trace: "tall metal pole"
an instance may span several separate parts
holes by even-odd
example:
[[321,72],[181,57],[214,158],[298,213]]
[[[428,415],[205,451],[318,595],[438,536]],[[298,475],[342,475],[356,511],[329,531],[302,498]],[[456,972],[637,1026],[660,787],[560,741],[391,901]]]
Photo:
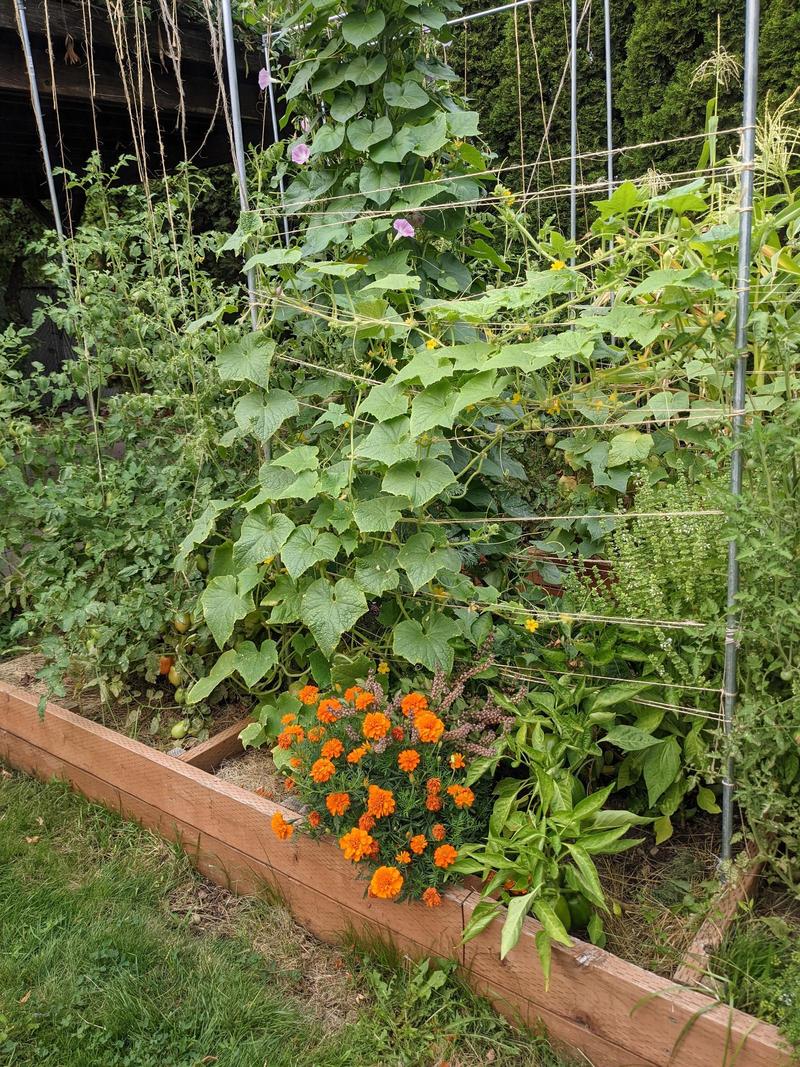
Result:
[[612,88],[611,18],[610,9],[610,0],[604,0],[604,33],[605,55],[605,81],[606,115],[607,170],[608,194],[610,198],[613,193],[614,183],[612,110],[613,101]]
[[[272,76],[271,53],[271,31],[262,34],[262,45],[267,76],[267,89],[274,142],[277,143],[280,139],[280,135],[277,114],[275,90]],[[290,238],[288,222],[285,212],[285,188],[282,175],[278,181],[283,214],[281,219],[285,243],[288,248],[290,244]]]
[[[737,354],[734,376],[732,437],[734,445],[731,464],[730,488],[734,498],[741,494],[743,458],[739,441],[744,418],[746,397],[747,333],[750,299],[751,250],[758,70],[758,49],[760,6],[759,0],[746,0],[743,110],[741,146],[741,186],[738,243],[737,290],[735,345]],[[739,588],[739,567],[736,542],[733,538],[728,543],[727,608],[723,685],[723,715],[726,740],[730,741],[733,731],[737,694],[738,614],[736,600]],[[721,861],[724,866],[730,860],[733,829],[734,764],[732,756],[727,756],[723,784]]]
[[[578,23],[578,0],[571,0],[570,23],[570,240],[575,243],[577,235],[577,45]],[[574,252],[571,258],[571,265],[575,266],[575,257]]]
[[23,50],[29,83],[31,100],[43,159],[45,172],[53,214],[55,227],[59,240],[62,259],[69,283],[69,265],[64,240],[64,231],[55,186],[43,117],[26,16],[25,4],[24,0],[15,0],[15,5],[18,28]]
[[[240,204],[242,212],[249,211],[249,203],[247,191],[245,158],[237,72],[231,0],[221,0],[226,61],[232,125],[233,129],[235,162],[239,191]],[[248,298],[252,329],[257,330],[258,322],[255,282],[255,273],[252,268],[247,273]]]

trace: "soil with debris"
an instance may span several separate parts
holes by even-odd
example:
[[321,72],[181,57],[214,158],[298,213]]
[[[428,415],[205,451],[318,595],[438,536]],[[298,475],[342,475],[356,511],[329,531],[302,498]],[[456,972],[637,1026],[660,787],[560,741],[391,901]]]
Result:
[[255,952],[263,956],[278,983],[330,1032],[355,1020],[369,998],[357,982],[339,951],[319,941],[295,921],[287,909],[278,903],[265,907],[261,901],[235,896],[229,891],[212,883],[190,879],[176,886],[165,901],[170,913],[198,936],[244,937]]
[[[67,678],[65,696],[54,697],[54,702],[64,708],[161,751],[175,751],[176,743],[170,736],[171,727],[185,718],[185,708],[171,704],[171,690],[163,690],[163,699],[159,701],[148,699],[146,690],[137,690],[133,685],[118,701],[103,702],[97,689],[81,689]],[[46,658],[41,654],[27,653],[0,663],[0,680],[37,697],[48,692],[48,685],[36,676],[46,664]],[[240,702],[232,702],[215,710],[211,735],[245,718],[248,708]],[[182,749],[191,749],[205,738],[186,737],[181,744]],[[155,715],[160,718],[157,732],[151,732],[151,724]],[[148,686],[149,691],[158,690],[159,686]]]
[[660,845],[654,845],[652,836],[634,849],[615,855],[594,857],[603,889],[610,903],[616,905],[603,919],[609,951],[658,974],[670,977],[682,961],[695,933],[704,919],[712,897],[718,888],[718,862],[720,839],[719,819],[713,816],[699,816],[676,828],[672,837]]
[[222,762],[215,773],[224,780],[268,799],[273,800],[301,813],[305,812],[306,808],[293,793],[285,788],[285,776],[278,771],[268,748],[246,750],[243,754],[230,757]]

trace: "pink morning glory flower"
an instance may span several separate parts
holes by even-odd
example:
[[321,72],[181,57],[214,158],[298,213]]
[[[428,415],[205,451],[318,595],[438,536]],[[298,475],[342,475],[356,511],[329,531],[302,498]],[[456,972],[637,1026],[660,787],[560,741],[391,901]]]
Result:
[[270,78],[266,68],[261,68],[258,75],[258,86],[261,91],[265,91],[270,84]]
[[415,233],[415,228],[406,218],[397,218],[393,224],[393,228],[399,237],[414,237]]
[[310,149],[308,145],[303,143],[298,143],[293,146],[291,150],[291,158],[293,163],[302,165],[306,163],[310,157]]

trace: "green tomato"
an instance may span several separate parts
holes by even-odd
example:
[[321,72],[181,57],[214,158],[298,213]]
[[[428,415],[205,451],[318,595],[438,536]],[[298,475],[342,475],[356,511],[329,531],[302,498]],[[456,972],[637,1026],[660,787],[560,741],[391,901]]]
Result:
[[791,668],[784,668],[780,673],[780,677],[784,682],[789,682],[794,678],[794,673]]
[[176,688],[182,685],[183,677],[182,672],[173,664],[170,669],[167,676],[169,682]]
[[203,574],[207,573],[208,569],[208,564],[205,556],[198,553],[195,558],[195,564],[199,573]]
[[187,720],[181,720],[174,724],[170,733],[173,740],[182,740],[187,734],[189,730],[189,724]]
[[186,699],[186,691],[183,687],[179,687],[174,690],[173,699],[176,704],[181,705],[185,703]]
[[546,435],[544,439],[546,447],[550,449],[554,448],[557,442],[556,434],[551,431]]
[[191,616],[187,613],[182,613],[175,616],[172,621],[172,624],[175,630],[180,634],[185,633],[191,625]]
[[569,896],[569,909],[573,926],[580,929],[586,929],[592,914],[592,910],[591,906],[585,898],[579,894]]

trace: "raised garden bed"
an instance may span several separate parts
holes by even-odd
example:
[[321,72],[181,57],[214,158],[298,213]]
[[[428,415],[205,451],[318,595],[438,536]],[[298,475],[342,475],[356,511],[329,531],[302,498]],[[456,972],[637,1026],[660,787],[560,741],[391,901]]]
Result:
[[[551,1038],[583,1053],[597,1067],[667,1067],[782,1067],[794,1062],[773,1027],[668,978],[657,976],[591,945],[576,941],[571,949],[554,946],[550,989],[545,991],[534,940],[539,924],[527,918],[519,943],[501,963],[499,956],[499,922],[464,947],[460,938],[479,896],[470,887],[455,886],[445,893],[442,907],[431,911],[420,904],[397,905],[366,897],[334,842],[301,837],[280,843],[269,830],[270,817],[278,810],[291,819],[295,812],[209,772],[238,750],[238,723],[176,759],[51,703],[40,717],[35,696],[0,682],[0,757],[13,767],[45,779],[59,777],[90,798],[180,844],[201,872],[212,880],[242,894],[272,893],[282,897],[297,919],[320,938],[334,942],[350,931],[388,938],[412,956],[440,955],[457,959],[474,988],[490,997],[502,1014],[531,1026],[546,1026]],[[719,929],[724,904],[709,919]]]

